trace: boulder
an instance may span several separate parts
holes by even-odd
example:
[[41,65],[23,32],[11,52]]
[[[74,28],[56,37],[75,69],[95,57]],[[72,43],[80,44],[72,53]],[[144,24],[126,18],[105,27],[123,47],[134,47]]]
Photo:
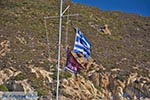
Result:
[[77,81],[72,78],[66,79],[68,80],[64,79],[63,80],[62,85],[63,89],[62,87],[63,91],[63,94],[68,96],[69,97],[70,97],[74,100],[81,100],[79,99],[88,100],[93,100],[91,99],[95,100],[99,100],[99,98],[103,98],[104,97],[103,94],[102,95],[99,91],[98,93],[97,87],[96,89],[94,85],[91,81],[85,79],[83,76],[78,75],[78,81]]
[[8,51],[9,53],[10,49],[10,41],[6,40],[4,40],[4,41],[0,43],[1,47],[0,48],[0,57],[3,56],[5,56]]
[[34,92],[34,90],[29,83],[27,79],[20,81],[13,80],[9,80],[5,83],[9,90],[10,91],[22,91],[26,93],[29,92]]
[[102,32],[105,34],[111,35],[111,33],[109,29],[108,30],[108,25],[106,23],[103,28],[102,26],[100,29],[101,33]]

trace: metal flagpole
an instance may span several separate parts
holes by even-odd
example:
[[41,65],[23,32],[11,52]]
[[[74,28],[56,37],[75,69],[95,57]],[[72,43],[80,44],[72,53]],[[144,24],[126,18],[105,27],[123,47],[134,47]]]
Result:
[[[70,14],[66,15],[62,15],[62,17],[67,17],[68,16],[72,17],[82,15],[80,14]],[[44,17],[44,19],[50,19],[55,18],[59,18],[59,16],[46,16],[48,17]]]
[[[69,21],[69,16],[67,16],[66,29],[66,42],[65,40],[66,44],[66,51],[68,47],[68,31],[69,25],[68,27]],[[68,15],[69,13],[69,8],[68,10]]]
[[44,19],[44,23],[46,32],[46,39],[48,47],[48,58],[50,58],[50,50],[49,43],[50,45],[49,41],[48,36],[47,24],[46,19]]
[[[48,43],[47,44],[49,45],[48,33],[47,28],[46,19],[60,18],[59,29],[59,39],[58,50],[59,48],[58,53],[58,65],[57,72],[58,70],[57,75],[57,83],[56,96],[56,100],[58,100],[59,92],[59,78],[60,64],[60,54],[61,40],[61,34],[62,26],[61,28],[62,24],[62,18],[65,17],[70,17],[79,16],[79,14],[74,14],[62,15],[66,12],[61,13],[62,11],[61,9],[60,12],[60,16],[56,16],[44,17],[45,22],[44,20],[46,31],[46,35],[47,39],[46,37]],[[69,7],[69,6],[68,6],[65,11],[70,8]]]
[[46,42],[49,42],[48,37],[47,30],[46,19],[59,18],[60,18],[59,21],[59,38],[58,51],[58,60],[57,73],[57,81],[56,94],[56,100],[58,100],[59,94],[59,82],[60,84],[59,79],[60,64],[60,56],[61,42],[61,38],[62,24],[62,18],[64,17],[68,17],[68,19],[70,15],[70,17],[73,16],[71,17],[78,16],[79,16],[79,14],[75,14],[63,15],[70,7],[70,4],[62,13],[62,10],[63,0],[61,0],[60,3],[60,16],[56,16],[44,17],[45,21],[44,20],[45,24],[47,39],[48,41]]
[[60,16],[59,25],[59,39],[58,52],[58,61],[57,74],[57,83],[56,96],[56,100],[58,100],[59,92],[59,77],[60,63],[60,56],[61,42],[61,37],[62,23],[62,8],[63,0],[61,0],[60,5],[60,14],[59,18]]

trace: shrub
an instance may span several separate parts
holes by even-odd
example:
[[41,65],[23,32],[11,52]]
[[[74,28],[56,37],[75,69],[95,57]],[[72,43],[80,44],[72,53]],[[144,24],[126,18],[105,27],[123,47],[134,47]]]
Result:
[[8,91],[8,89],[5,85],[1,84],[3,85],[0,85],[0,91]]
[[18,80],[16,81],[20,80],[23,80],[27,78],[27,76],[23,73],[19,73],[19,74],[11,78],[14,80]]
[[48,94],[48,90],[43,88],[38,88],[37,90],[38,96],[48,95],[46,94]]
[[60,79],[63,78],[68,78],[72,76],[70,72],[64,71],[66,72],[61,72],[60,75]]
[[109,36],[108,38],[111,40],[115,41],[123,39],[122,38],[122,36]]

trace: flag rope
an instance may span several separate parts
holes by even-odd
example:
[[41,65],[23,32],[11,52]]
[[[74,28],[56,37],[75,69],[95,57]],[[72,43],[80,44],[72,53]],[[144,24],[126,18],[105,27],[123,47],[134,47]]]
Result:
[[[69,45],[68,44],[68,37],[69,25],[69,17],[70,16],[67,16],[66,29],[66,51]],[[68,15],[69,15],[69,8],[68,10]]]
[[49,43],[50,45],[49,40],[48,31],[46,19],[44,19],[44,22],[46,34],[46,40],[48,47],[47,45],[48,51],[47,49],[48,55],[48,59],[50,56],[50,49],[49,45],[50,47]]

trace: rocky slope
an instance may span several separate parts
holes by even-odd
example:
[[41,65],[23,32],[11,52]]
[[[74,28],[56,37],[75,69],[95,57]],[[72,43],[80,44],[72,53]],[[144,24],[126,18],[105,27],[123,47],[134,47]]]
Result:
[[[70,18],[73,24],[81,29],[92,44],[92,52],[90,61],[88,61],[81,56],[72,53],[85,69],[78,73],[78,79],[75,78],[73,74],[63,70],[64,68],[66,58],[65,43],[66,19],[63,20],[62,33],[61,59],[60,88],[60,100],[113,100],[150,100],[150,42],[150,18],[132,14],[124,13],[116,11],[103,11],[95,7],[91,7],[66,1],[64,3],[64,9],[69,3],[71,6],[70,13],[78,13],[81,15],[77,18]],[[39,94],[40,100],[51,100],[55,99],[56,89],[57,55],[58,33],[58,19],[52,20],[46,20],[48,29],[48,42],[47,40],[44,23],[44,16],[59,15],[59,0],[37,0],[36,2],[33,0],[1,0],[0,3],[0,91],[19,91],[30,92],[35,91]],[[75,33],[70,24],[69,27],[68,44],[73,47]],[[112,35],[107,35],[102,32],[101,29],[106,23]]]

